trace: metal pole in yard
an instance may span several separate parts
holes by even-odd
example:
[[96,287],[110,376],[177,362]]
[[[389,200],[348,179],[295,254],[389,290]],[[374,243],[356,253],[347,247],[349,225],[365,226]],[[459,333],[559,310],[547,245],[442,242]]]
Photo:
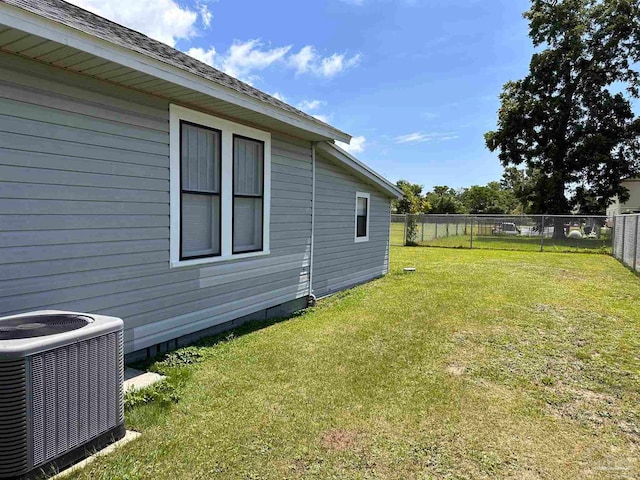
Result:
[[543,214],[542,218],[541,227],[541,239],[540,250],[542,253],[544,246],[544,235],[545,221],[545,217]]
[[435,239],[439,238],[438,237],[438,219],[437,217],[433,220],[435,220]]
[[474,217],[471,217],[470,222],[470,231],[471,233],[470,238],[470,249],[473,249],[473,221]]
[[637,250],[638,250],[637,246],[639,226],[640,220],[640,216],[635,215],[635,229],[633,247],[634,245],[634,251],[633,270],[636,271],[637,269]]
[[446,231],[446,235],[448,238],[449,234],[449,223],[447,218]]
[[[616,257],[615,244],[615,233],[616,217],[617,216],[613,215],[612,220],[610,236],[611,240],[611,251],[614,258]],[[606,222],[604,226],[607,226]]]
[[458,226],[459,226],[458,222],[456,222],[456,236],[458,236]]
[[408,218],[408,214],[405,214],[404,221],[403,241],[403,245],[406,246],[407,244],[407,236]]
[[424,217],[422,217],[421,220],[421,242],[424,242]]

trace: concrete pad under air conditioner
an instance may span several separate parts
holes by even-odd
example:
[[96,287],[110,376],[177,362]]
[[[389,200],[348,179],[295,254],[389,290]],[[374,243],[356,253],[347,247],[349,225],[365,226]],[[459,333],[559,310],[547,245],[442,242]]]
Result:
[[75,464],[50,478],[50,480],[55,480],[64,478],[81,469],[82,469],[91,463],[99,457],[107,455],[111,453],[118,448],[138,438],[141,434],[138,432],[128,430],[123,438],[109,445],[90,456],[80,462]]
[[145,372],[131,368],[125,368],[124,392],[139,390],[148,387],[165,379],[165,376],[151,372]]

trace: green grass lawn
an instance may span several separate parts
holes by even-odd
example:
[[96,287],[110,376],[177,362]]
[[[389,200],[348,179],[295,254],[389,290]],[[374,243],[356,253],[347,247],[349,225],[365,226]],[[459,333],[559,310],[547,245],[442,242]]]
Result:
[[[609,256],[450,249],[393,248],[390,275],[320,302],[319,306],[285,322],[249,328],[171,356],[151,367],[167,374],[180,401],[172,403],[170,388],[159,401],[128,410],[128,426],[143,432],[142,437],[70,477],[92,479],[280,479],[284,478],[517,479],[639,478],[640,465],[640,280]],[[404,266],[416,266],[415,274],[403,274]]]
[[404,245],[404,223],[398,223],[392,222],[390,226],[390,241],[391,245],[400,246]]

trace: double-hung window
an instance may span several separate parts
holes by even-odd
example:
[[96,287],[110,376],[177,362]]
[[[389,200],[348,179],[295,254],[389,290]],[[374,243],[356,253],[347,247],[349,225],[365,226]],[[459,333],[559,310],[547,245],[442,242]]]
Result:
[[369,227],[370,205],[370,196],[368,193],[356,192],[355,219],[355,242],[365,242],[369,240]]
[[270,182],[271,138],[269,133],[182,107],[170,105],[170,265],[176,267],[269,254]]

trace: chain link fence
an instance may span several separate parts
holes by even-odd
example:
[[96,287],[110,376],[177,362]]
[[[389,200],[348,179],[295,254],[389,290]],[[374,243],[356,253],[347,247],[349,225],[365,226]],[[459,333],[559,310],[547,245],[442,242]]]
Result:
[[621,215],[613,217],[613,231],[614,229],[612,251],[613,256],[635,271],[640,271],[640,215],[636,214],[629,215]]
[[403,215],[393,214],[391,218],[390,241],[391,245],[430,246],[437,247],[540,251],[579,251],[603,253],[611,253],[613,221],[604,216],[586,216],[568,215],[564,216],[546,215],[439,215],[431,214]]

